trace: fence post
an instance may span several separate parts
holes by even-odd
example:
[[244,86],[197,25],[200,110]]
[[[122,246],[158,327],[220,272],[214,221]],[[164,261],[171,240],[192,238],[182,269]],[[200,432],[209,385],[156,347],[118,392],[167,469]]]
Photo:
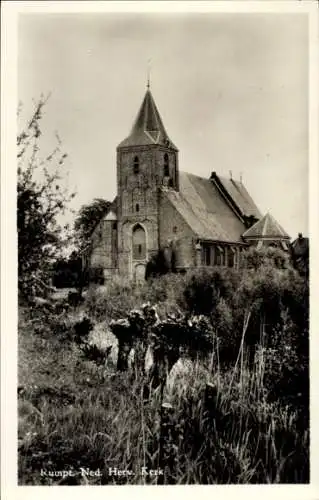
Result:
[[169,477],[173,464],[174,460],[173,437],[173,429],[174,425],[172,419],[174,408],[170,403],[164,403],[161,405],[160,420],[160,431],[159,454],[159,467],[164,473],[158,476],[158,484],[163,485],[165,482],[165,478]]
[[127,371],[128,367],[128,358],[131,348],[131,346],[127,343],[126,343],[119,339],[118,348],[118,353],[117,370],[122,371]]
[[207,383],[206,386],[205,390],[204,403],[205,410],[207,411],[209,415],[213,415],[215,413],[217,405],[217,387],[211,383]]

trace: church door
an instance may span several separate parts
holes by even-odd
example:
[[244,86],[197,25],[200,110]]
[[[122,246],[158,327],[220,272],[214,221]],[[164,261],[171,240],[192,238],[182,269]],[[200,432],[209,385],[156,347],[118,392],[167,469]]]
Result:
[[137,264],[134,269],[134,278],[135,282],[139,283],[145,281],[145,274],[146,268],[145,264],[140,263],[142,264]]
[[132,253],[133,275],[135,282],[140,282],[145,280],[145,269],[147,256],[146,239],[146,234],[144,229],[139,223],[133,228],[132,239]]
[[146,236],[144,228],[139,224],[134,227],[132,237],[132,260],[135,261],[144,261],[146,258]]

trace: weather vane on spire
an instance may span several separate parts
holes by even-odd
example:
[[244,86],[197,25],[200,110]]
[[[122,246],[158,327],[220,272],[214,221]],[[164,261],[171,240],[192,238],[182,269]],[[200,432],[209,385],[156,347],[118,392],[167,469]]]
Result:
[[147,89],[150,89],[150,82],[151,66],[151,59],[148,59],[147,74]]

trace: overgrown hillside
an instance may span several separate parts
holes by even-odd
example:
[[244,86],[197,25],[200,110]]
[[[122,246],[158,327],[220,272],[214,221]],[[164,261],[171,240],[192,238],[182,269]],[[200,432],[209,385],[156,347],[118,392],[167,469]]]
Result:
[[[19,484],[191,484],[304,483],[309,481],[308,348],[308,283],[293,270],[283,253],[273,250],[262,253],[249,251],[242,270],[203,270],[184,275],[167,275],[141,287],[116,279],[108,285],[89,289],[84,302],[75,308],[53,301],[32,307],[20,306],[19,336]],[[142,339],[153,351],[153,367],[138,359]],[[157,321],[149,325],[143,315],[145,302],[155,306]],[[123,343],[114,325],[129,332],[129,341]],[[132,309],[135,317],[144,321],[142,330],[132,323]],[[135,358],[130,357],[125,345],[135,348]],[[119,368],[118,356],[127,356]],[[158,361],[156,382],[153,368]]]

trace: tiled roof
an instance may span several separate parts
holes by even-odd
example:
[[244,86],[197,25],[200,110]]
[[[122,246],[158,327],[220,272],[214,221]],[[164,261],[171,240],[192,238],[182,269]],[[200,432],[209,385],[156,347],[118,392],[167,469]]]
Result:
[[258,221],[246,231],[243,235],[243,239],[271,239],[269,238],[290,240],[289,236],[271,214],[268,213]]
[[202,178],[188,173],[180,172],[180,191],[177,192],[171,189],[164,190],[166,195],[185,221],[192,229],[199,239],[208,240],[213,240],[229,242],[242,242],[241,235],[245,230],[244,224],[228,205],[216,186],[211,180]]
[[[109,209],[106,209],[104,213],[96,223],[92,229],[91,234],[93,234],[95,230],[102,220],[116,220],[117,216],[117,196],[116,196],[108,208]],[[108,217],[110,216],[111,218]]]
[[235,181],[234,179],[225,178],[213,173],[211,177],[211,180],[216,183],[217,186],[221,184],[224,189],[232,199],[235,204],[239,209],[242,215],[247,216],[254,216],[259,219],[262,216],[258,208],[255,204],[242,182]]
[[132,129],[130,135],[118,145],[118,148],[130,147],[131,146],[156,145],[161,145],[173,148],[177,150],[176,146],[172,143],[167,134],[160,115],[152,95],[149,89],[147,89],[145,96]]

